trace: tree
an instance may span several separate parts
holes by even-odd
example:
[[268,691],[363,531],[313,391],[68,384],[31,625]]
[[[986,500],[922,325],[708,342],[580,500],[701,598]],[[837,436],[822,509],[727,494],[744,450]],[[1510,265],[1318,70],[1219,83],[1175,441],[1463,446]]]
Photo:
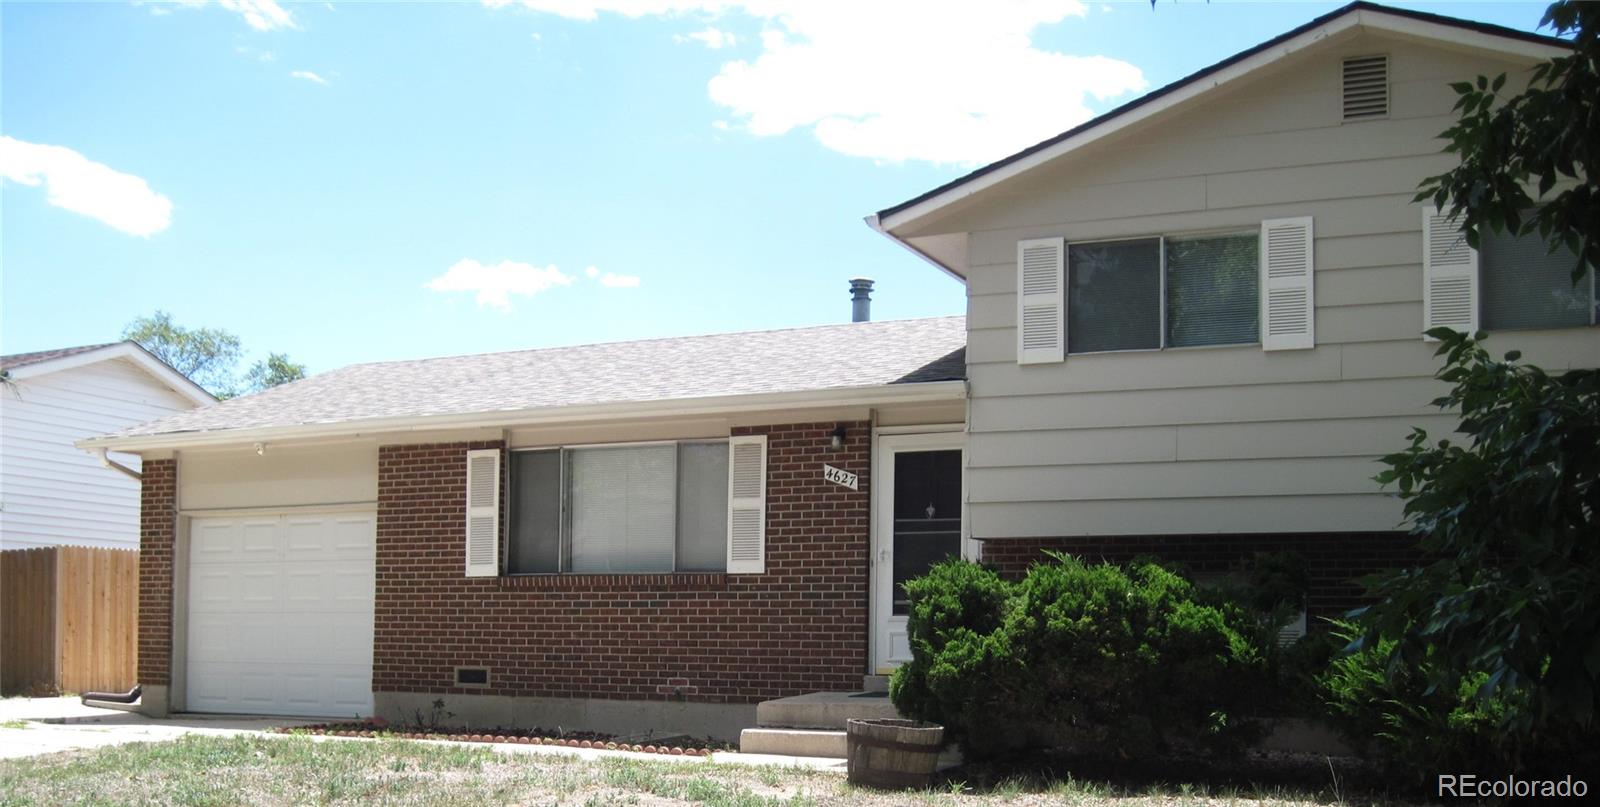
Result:
[[268,358],[255,363],[245,375],[245,381],[251,392],[257,392],[286,383],[306,378],[305,365],[291,362],[286,354],[278,353],[269,353]]
[[[1370,580],[1376,604],[1356,612],[1363,630],[1353,649],[1382,650],[1391,684],[1424,671],[1429,695],[1476,681],[1479,703],[1500,703],[1507,765],[1514,769],[1537,763],[1538,755],[1578,753],[1593,736],[1600,688],[1600,449],[1600,370],[1573,370],[1556,376],[1522,363],[1516,351],[1494,361],[1475,336],[1435,328],[1445,365],[1436,376],[1453,387],[1434,404],[1459,411],[1462,440],[1431,443],[1426,432],[1415,430],[1409,448],[1384,458],[1378,482],[1396,484],[1425,558],[1419,567]],[[1538,233],[1552,253],[1564,247],[1579,255],[1572,274],[1575,284],[1600,263],[1600,4],[1562,2],[1550,6],[1541,23],[1572,37],[1574,52],[1534,67],[1526,90],[1502,100],[1505,75],[1457,84],[1459,121],[1442,135],[1461,162],[1455,169],[1423,181],[1418,197],[1460,216],[1468,243],[1478,246],[1485,228],[1522,235]]]
[[169,312],[158,310],[152,316],[136,318],[125,327],[122,338],[133,340],[202,387],[221,398],[233,397],[236,393],[233,369],[241,353],[241,341],[237,336],[224,330],[207,328],[189,329],[175,323]]
[[[1573,53],[1535,66],[1527,90],[1503,101],[1499,94],[1506,84],[1506,74],[1452,85],[1458,96],[1459,121],[1440,136],[1449,141],[1445,151],[1461,155],[1458,167],[1424,181],[1416,201],[1432,200],[1440,209],[1463,216],[1462,226],[1469,244],[1478,248],[1484,227],[1521,235],[1538,232],[1553,252],[1563,246],[1580,256],[1573,270],[1574,284],[1600,264],[1600,3],[1561,1],[1549,6],[1541,22],[1561,35],[1572,34]],[[1560,183],[1567,186],[1552,197],[1543,198]],[[1527,191],[1536,186],[1538,199]]]
[[168,312],[158,310],[152,316],[135,318],[124,330],[122,338],[133,340],[219,398],[224,400],[241,394],[241,381],[243,392],[256,392],[305,377],[305,365],[291,362],[285,353],[269,353],[267,359],[256,362],[240,380],[234,371],[243,350],[240,338],[226,330],[207,328],[186,328],[175,323]]

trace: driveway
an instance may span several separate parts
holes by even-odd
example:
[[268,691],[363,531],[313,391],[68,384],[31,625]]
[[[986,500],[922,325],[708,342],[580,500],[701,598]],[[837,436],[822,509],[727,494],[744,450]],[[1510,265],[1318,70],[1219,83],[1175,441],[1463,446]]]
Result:
[[183,715],[170,719],[153,719],[137,713],[84,706],[76,697],[59,698],[7,698],[0,701],[0,758],[25,757],[67,750],[91,748],[128,743],[170,740],[186,734],[232,735],[266,730],[274,727],[301,725],[315,721],[286,718],[257,718],[230,716]]

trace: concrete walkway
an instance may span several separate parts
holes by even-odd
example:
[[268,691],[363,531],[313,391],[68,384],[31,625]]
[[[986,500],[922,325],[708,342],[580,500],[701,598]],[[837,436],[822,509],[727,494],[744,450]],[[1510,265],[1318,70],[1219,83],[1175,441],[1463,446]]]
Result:
[[[169,741],[188,734],[223,736],[254,734],[270,737],[285,737],[269,730],[277,727],[305,725],[322,721],[267,717],[181,715],[167,719],[154,719],[137,713],[84,706],[77,698],[0,698],[0,759],[35,756],[69,750],[88,749],[127,743]],[[462,743],[440,740],[418,740],[429,744],[479,746],[507,755],[560,755],[595,761],[609,757],[691,764],[726,763],[759,766],[799,767],[844,773],[845,760],[727,752],[716,752],[708,758],[589,749],[498,743]],[[372,740],[314,735],[310,739],[320,742],[368,742]]]

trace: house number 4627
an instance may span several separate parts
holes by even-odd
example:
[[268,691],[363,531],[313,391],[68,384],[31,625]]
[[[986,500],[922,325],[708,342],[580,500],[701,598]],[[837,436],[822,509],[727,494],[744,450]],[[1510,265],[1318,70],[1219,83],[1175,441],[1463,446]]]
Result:
[[826,481],[841,485],[852,490],[858,490],[858,475],[843,470],[830,465],[823,464],[823,476]]

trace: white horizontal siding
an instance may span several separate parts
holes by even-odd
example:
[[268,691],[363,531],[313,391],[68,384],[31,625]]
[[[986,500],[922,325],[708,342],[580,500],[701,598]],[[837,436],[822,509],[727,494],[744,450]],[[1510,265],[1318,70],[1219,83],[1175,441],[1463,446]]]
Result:
[[[100,465],[96,457],[73,446],[74,441],[116,430],[192,407],[190,402],[129,361],[117,358],[18,380],[0,392],[0,529],[0,543],[9,548],[71,544],[91,546],[136,547],[138,542],[139,488],[137,481]],[[136,470],[140,467],[138,456],[113,454],[113,458]]]
[[[1305,57],[1207,104],[1034,171],[927,229],[968,232],[969,499],[976,538],[1169,533],[1385,530],[1400,524],[1401,504],[1373,482],[1381,455],[1402,449],[1413,426],[1447,437],[1455,422],[1428,403],[1443,391],[1433,345],[1422,341],[1421,231],[1414,196],[1419,181],[1452,165],[1435,136],[1452,123],[1450,81],[1523,68],[1365,35],[1328,52]],[[1256,345],[1070,356],[1061,364],[1018,366],[1015,345],[1015,251],[1018,240],[1062,235],[1070,241],[1255,228],[1262,219],[1310,215],[1315,221],[1316,348],[1267,353]],[[1346,125],[1339,122],[1339,61],[1348,54],[1391,53],[1393,113],[1388,119]],[[1523,349],[1529,359],[1554,369],[1600,364],[1600,329],[1511,333],[1491,339],[1490,350]]]

